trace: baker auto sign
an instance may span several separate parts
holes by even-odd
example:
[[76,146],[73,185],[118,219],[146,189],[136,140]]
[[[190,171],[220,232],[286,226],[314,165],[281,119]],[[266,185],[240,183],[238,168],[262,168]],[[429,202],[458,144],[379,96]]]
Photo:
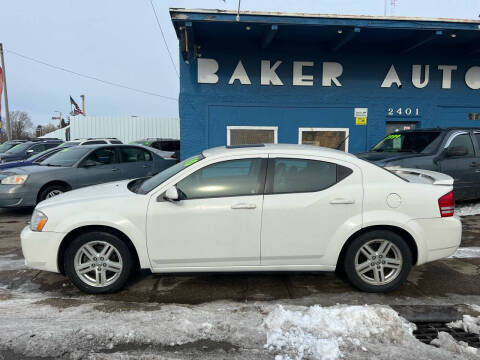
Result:
[[[424,88],[429,84],[431,72],[437,71],[441,74],[442,80],[442,89],[450,89],[452,86],[452,78],[457,75],[456,73],[458,69],[457,65],[441,65],[435,66],[414,64],[411,68],[411,79],[409,79],[414,87],[419,88]],[[215,84],[219,82],[219,78],[217,74],[219,67],[217,60],[206,58],[198,58],[198,65],[197,82],[203,84]],[[308,73],[308,68],[315,67],[315,62],[311,61],[293,61],[292,74],[292,86],[313,86],[315,81],[314,76]],[[266,60],[261,60],[260,73],[260,85],[271,85],[280,86],[284,85],[284,80],[278,76],[277,70],[282,64],[281,60],[274,61]],[[337,62],[322,62],[322,70],[321,85],[326,87],[333,86],[341,87],[342,83],[343,65]],[[252,85],[251,79],[240,59],[236,66],[232,71],[228,83],[230,85],[237,83],[244,85]],[[401,79],[394,64],[392,64],[385,76],[383,81],[379,85],[383,88],[388,88],[395,86],[400,88],[407,79]],[[477,90],[480,89],[480,66],[472,66],[462,75],[467,86],[471,89]]]

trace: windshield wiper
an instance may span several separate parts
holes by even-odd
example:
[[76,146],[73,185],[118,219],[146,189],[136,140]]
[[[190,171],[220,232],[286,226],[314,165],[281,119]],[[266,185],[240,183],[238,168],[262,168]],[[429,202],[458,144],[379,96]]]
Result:
[[52,164],[39,164],[43,166],[54,167],[63,167],[62,165]]

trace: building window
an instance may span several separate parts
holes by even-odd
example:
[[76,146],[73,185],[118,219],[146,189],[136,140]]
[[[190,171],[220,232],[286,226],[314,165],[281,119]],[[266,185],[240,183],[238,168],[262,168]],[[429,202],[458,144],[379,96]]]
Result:
[[395,132],[407,130],[412,130],[416,128],[418,123],[416,122],[393,122],[387,121],[385,127],[386,135],[388,135]]
[[468,115],[468,119],[471,120],[480,120],[480,113],[469,113]]
[[236,145],[259,144],[265,144],[272,143],[276,144],[277,142],[278,127],[249,126],[227,126],[227,145]]
[[348,144],[349,128],[299,128],[299,144],[312,145],[326,147],[340,150],[348,152]]

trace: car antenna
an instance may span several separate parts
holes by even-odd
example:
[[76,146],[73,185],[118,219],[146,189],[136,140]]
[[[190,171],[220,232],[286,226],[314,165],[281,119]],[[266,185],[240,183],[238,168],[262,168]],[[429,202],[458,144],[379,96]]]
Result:
[[336,150],[340,150],[340,148],[346,141],[349,137],[350,133],[348,136],[346,136],[344,140],[340,142],[336,148]]

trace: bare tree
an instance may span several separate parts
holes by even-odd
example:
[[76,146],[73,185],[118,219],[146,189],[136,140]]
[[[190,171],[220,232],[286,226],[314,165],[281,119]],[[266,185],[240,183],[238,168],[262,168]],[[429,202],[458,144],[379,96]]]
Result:
[[46,135],[49,133],[54,131],[58,129],[58,126],[55,125],[51,123],[47,124],[48,125],[43,126],[43,134]]
[[32,136],[33,124],[31,119],[27,112],[19,111],[13,111],[9,113],[10,115],[10,121],[12,129],[12,139],[27,139]]

